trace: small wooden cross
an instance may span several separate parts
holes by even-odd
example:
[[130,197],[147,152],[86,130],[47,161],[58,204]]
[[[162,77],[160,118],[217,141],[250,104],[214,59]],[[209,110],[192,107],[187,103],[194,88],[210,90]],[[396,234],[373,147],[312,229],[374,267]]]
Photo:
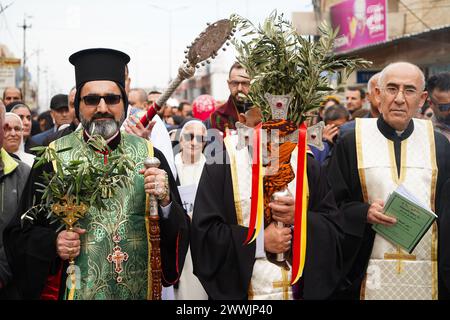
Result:
[[284,300],[288,300],[289,298],[289,289],[291,286],[291,284],[289,280],[288,279],[288,273],[285,269],[281,269],[282,275],[282,280],[273,282],[273,288],[282,288],[283,290],[283,298]]

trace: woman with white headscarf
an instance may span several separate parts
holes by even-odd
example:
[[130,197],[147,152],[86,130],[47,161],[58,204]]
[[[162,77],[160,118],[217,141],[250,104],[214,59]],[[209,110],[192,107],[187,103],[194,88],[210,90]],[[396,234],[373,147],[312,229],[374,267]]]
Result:
[[[180,133],[180,151],[175,157],[175,163],[180,183],[179,191],[184,206],[192,220],[193,205],[197,188],[206,160],[203,154],[203,149],[205,145],[207,133],[206,128],[202,122],[195,119],[185,121]],[[178,286],[175,290],[175,298],[178,300],[207,300],[208,296],[197,277],[193,273],[193,268],[190,248],[187,253],[185,262]]]
[[23,162],[32,168],[34,161],[34,155],[24,152],[23,131],[23,124],[20,118],[17,114],[10,112],[5,113],[4,134],[4,142],[3,147],[7,152],[15,155]]
[[205,158],[202,152],[206,141],[206,134],[207,134],[205,125],[200,120],[192,119],[185,122],[181,129],[180,136],[180,152],[175,157],[175,163],[179,177],[181,186],[189,185],[193,184],[197,185],[199,181],[205,162]]

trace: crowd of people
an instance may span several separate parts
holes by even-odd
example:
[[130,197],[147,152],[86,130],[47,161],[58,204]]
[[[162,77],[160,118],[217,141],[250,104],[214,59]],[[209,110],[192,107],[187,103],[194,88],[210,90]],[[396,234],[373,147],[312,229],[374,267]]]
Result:
[[[163,295],[167,299],[450,299],[450,163],[449,159],[450,119],[450,73],[440,73],[426,79],[418,66],[405,62],[393,63],[371,77],[366,88],[347,86],[344,96],[327,96],[316,115],[308,119],[310,125],[324,121],[323,148],[309,146],[307,162],[308,200],[307,253],[304,272],[299,282],[293,286],[288,283],[290,272],[273,261],[271,255],[292,252],[296,178],[288,185],[292,195],[279,197],[270,201],[273,220],[265,223],[264,230],[255,242],[245,245],[251,207],[251,147],[239,138],[241,128],[251,130],[261,123],[261,111],[246,98],[252,82],[245,69],[237,62],[231,67],[228,81],[229,99],[221,104],[209,95],[201,95],[191,102],[167,103],[145,128],[139,120],[160,96],[161,92],[132,88],[127,66],[129,58],[126,54],[110,49],[91,49],[75,53],[69,60],[75,66],[76,84],[69,92],[55,95],[50,102],[50,111],[37,115],[26,105],[19,88],[6,88],[0,101],[1,182],[0,257],[0,299],[146,299],[151,296],[148,234],[145,216],[145,194],[154,194],[159,202]],[[21,219],[23,214],[40,200],[37,182],[42,182],[42,173],[57,170],[50,165],[33,169],[36,153],[33,147],[49,145],[64,154],[63,161],[77,160],[89,137],[96,134],[101,135],[112,151],[106,155],[91,150],[92,161],[104,161],[125,151],[138,165],[130,173],[132,186],[108,200],[105,210],[90,209],[87,217],[81,220],[74,232],[58,231],[45,218],[32,222]],[[375,224],[394,225],[397,221],[383,212],[385,198],[399,185],[403,185],[437,214],[438,219],[412,254],[407,254],[375,233],[370,226]],[[66,284],[65,268],[73,257],[81,271],[81,282],[74,294]],[[143,161],[150,155],[157,157],[161,163],[160,168],[143,168]],[[120,269],[107,257],[118,253],[123,255]],[[275,227],[277,221],[284,223],[284,228]],[[293,167],[297,159],[288,160]]]

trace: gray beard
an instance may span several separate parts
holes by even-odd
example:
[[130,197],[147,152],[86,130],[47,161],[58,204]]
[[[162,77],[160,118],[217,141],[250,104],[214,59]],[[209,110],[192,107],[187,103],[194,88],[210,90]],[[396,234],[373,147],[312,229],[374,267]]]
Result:
[[112,137],[119,131],[122,124],[126,117],[123,115],[120,121],[116,121],[113,119],[104,120],[100,121],[96,120],[90,121],[86,119],[80,114],[81,120],[83,127],[91,136],[96,135],[101,135],[106,141]]

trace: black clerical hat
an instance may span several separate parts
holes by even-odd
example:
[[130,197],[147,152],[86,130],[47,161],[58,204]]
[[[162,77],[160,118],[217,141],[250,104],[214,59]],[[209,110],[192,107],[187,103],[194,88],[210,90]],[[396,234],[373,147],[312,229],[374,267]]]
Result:
[[125,68],[130,60],[129,56],[123,52],[111,49],[98,48],[96,49],[88,49],[77,52],[71,55],[69,59],[70,63],[74,65],[75,67],[76,87],[89,81],[100,80],[110,80],[118,83],[125,87]]
[[50,103],[50,109],[55,110],[62,108],[68,108],[68,95],[62,94],[58,94],[54,96],[53,96]]
[[96,48],[94,49],[88,49],[77,52],[71,55],[69,58],[70,63],[74,65],[75,69],[76,86],[77,90],[74,103],[75,105],[75,112],[78,119],[80,119],[79,114],[79,109],[81,90],[82,86],[88,81],[107,80],[117,83],[122,93],[125,114],[127,113],[128,101],[125,89],[125,69],[130,59],[128,55],[118,50],[102,48]]

